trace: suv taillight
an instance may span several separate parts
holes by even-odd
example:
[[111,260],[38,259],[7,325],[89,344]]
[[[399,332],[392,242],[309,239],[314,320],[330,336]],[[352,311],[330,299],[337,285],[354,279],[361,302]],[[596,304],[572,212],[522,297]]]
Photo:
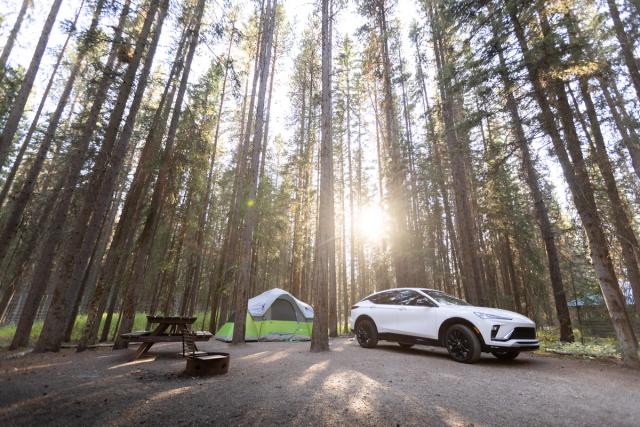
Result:
[[353,309],[351,310],[356,309],[360,307],[357,305],[354,305],[350,308]]

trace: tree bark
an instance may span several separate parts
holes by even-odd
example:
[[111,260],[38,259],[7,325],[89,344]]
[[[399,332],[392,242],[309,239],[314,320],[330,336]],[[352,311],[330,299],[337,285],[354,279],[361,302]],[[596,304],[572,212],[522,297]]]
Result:
[[513,92],[516,86],[509,74],[495,21],[492,22],[496,46],[500,62],[500,67],[499,71],[505,91],[507,108],[511,117],[512,129],[521,157],[523,173],[533,200],[533,205],[536,218],[544,243],[557,316],[560,326],[560,340],[566,342],[573,342],[574,340],[570,316],[560,268],[560,261],[553,228],[543,196],[540,184],[540,180],[532,158],[524,131],[516,99]]
[[390,216],[393,228],[393,234],[390,240],[391,244],[391,254],[393,261],[397,286],[406,286],[414,282],[412,267],[415,263],[415,258],[412,252],[411,247],[408,226],[409,204],[405,179],[406,175],[404,163],[402,159],[398,126],[398,121],[393,93],[391,60],[388,44],[389,33],[387,28],[386,5],[385,0],[376,0],[375,4],[376,22],[379,31],[382,66],[383,100],[384,124],[384,141],[388,159],[386,168],[388,189],[387,196],[389,204]]
[[[235,16],[230,23],[230,29],[229,40],[225,60],[225,66],[221,91],[217,109],[217,118],[214,133],[213,144],[211,148],[209,163],[209,169],[207,177],[207,183],[204,208],[202,209],[199,217],[198,230],[196,235],[197,255],[194,277],[193,278],[194,282],[192,286],[198,288],[199,286],[202,274],[202,265],[203,261],[206,256],[204,246],[205,230],[208,228],[207,225],[211,220],[211,209],[214,180],[214,169],[220,132],[220,125],[222,121],[222,115],[225,99],[229,70],[231,66],[231,50],[234,42],[235,30]],[[206,304],[208,304],[212,290],[210,286]]]
[[[144,25],[136,43],[132,59],[123,78],[115,106],[112,110],[95,166],[89,179],[88,188],[93,189],[86,193],[82,207],[62,255],[52,300],[38,341],[35,347],[35,352],[58,351],[63,340],[68,308],[76,300],[84,280],[86,271],[111,202],[114,188],[128,148],[138,110],[141,104],[164,20],[168,7],[166,0],[159,0],[151,5],[147,14]],[[144,67],[140,75],[133,100],[119,138],[117,136],[139,64],[148,45],[149,44]],[[155,31],[150,44],[148,39],[154,20],[157,21]],[[162,12],[156,13],[160,6]]]
[[640,137],[634,127],[628,124],[633,122],[628,114],[624,105],[624,100],[616,96],[615,92],[612,94],[609,89],[607,80],[599,76],[599,85],[616,127],[629,154],[633,168],[638,178],[640,178]]
[[265,98],[269,73],[269,68],[272,52],[272,43],[276,17],[277,0],[267,1],[263,19],[262,46],[258,69],[259,73],[259,84],[258,88],[253,137],[253,141],[248,151],[250,158],[243,188],[240,193],[241,201],[246,204],[244,218],[240,231],[240,243],[238,275],[235,287],[234,298],[235,317],[232,344],[244,343],[245,334],[248,294],[251,277],[251,261],[253,245],[254,232],[257,219],[257,212],[258,206],[255,205],[259,172],[259,162],[264,133],[265,111]]
[[23,0],[22,4],[12,28],[7,39],[4,47],[0,56],[0,82],[4,75],[6,68],[8,60],[23,22],[25,16],[28,9],[32,4],[33,0]]
[[175,155],[175,138],[192,63],[196,48],[198,44],[203,13],[205,5],[205,0],[198,0],[195,16],[195,24],[191,34],[189,47],[182,77],[176,98],[174,110],[168,132],[165,150],[152,197],[151,206],[141,234],[136,243],[130,281],[127,285],[124,297],[120,323],[118,332],[113,349],[127,348],[127,341],[121,338],[122,334],[130,332],[133,326],[138,293],[144,284],[144,271],[155,232],[161,212],[160,208],[164,200],[167,180]]
[[[540,79],[547,64],[543,61],[533,61],[528,47],[524,31],[513,4],[508,3],[507,8],[510,20],[514,28],[516,37],[523,55],[528,75],[534,90],[534,95],[541,111],[541,124],[550,138],[573,197],[574,203],[581,219],[587,235],[591,252],[591,257],[600,285],[623,355],[624,362],[629,366],[640,367],[640,359],[638,355],[638,345],[628,316],[625,310],[624,301],[610,256],[609,250],[595,201],[593,190],[582,155],[571,111],[562,83],[555,78],[550,78],[548,90],[553,97],[565,132],[565,144],[574,162],[570,160],[559,132],[555,124],[554,117]],[[548,41],[545,45],[545,53],[549,58],[556,54]]]
[[321,137],[319,207],[319,220],[315,252],[313,281],[314,299],[314,316],[310,350],[314,352],[329,351],[328,322],[328,297],[330,284],[335,271],[330,268],[330,259],[335,257],[335,228],[334,221],[333,168],[332,123],[331,68],[332,58],[330,20],[330,0],[322,0],[322,80],[321,103]]
[[626,32],[615,0],[607,0],[610,16],[613,22],[613,27],[622,52],[623,58],[628,70],[630,78],[636,93],[637,99],[640,99],[640,72],[637,60],[633,54],[633,44]]
[[26,72],[19,91],[12,105],[3,130],[0,136],[0,169],[5,164],[16,133],[30,93],[32,88],[52,30],[62,2],[62,0],[54,0],[42,30],[29,66]]
[[[612,218],[616,236],[622,249],[622,256],[628,280],[631,286],[635,298],[640,298],[640,269],[638,265],[640,258],[640,247],[638,240],[626,211],[626,204],[622,199],[613,172],[613,168],[606,149],[606,145],[593,100],[592,100],[588,83],[585,78],[579,78],[579,84],[580,90],[590,124],[592,148],[593,155],[604,182],[607,196],[610,202],[610,207],[609,211]],[[636,311],[640,314],[640,304],[635,304]],[[576,104],[576,114],[581,114]]]
[[[135,236],[135,230],[143,204],[144,196],[149,188],[155,160],[158,155],[176,90],[175,79],[181,75],[184,63],[184,53],[187,46],[191,23],[190,18],[185,16],[185,28],[180,38],[173,63],[157,109],[154,114],[151,127],[144,144],[133,179],[126,197],[122,212],[96,286],[88,306],[87,319],[78,347],[78,351],[83,351],[96,340],[101,317],[106,307],[109,294],[118,294],[117,288],[110,291],[112,286],[119,288],[120,284],[117,280],[131,251]],[[106,320],[111,320],[109,314]]]
[[[68,44],[72,37],[73,33],[69,32],[62,47],[59,52],[48,82],[43,93],[39,104],[30,126],[18,152],[9,173],[6,178],[0,193],[0,209],[1,209],[10,190],[25,153],[31,142],[32,137],[35,131],[45,104],[49,97],[50,91],[57,76],[57,72],[64,57]],[[84,3],[83,0],[76,14],[72,25],[75,28]],[[96,5],[95,16],[99,15],[102,8],[103,1]],[[0,74],[5,67],[0,60]],[[30,2],[30,0],[24,0],[23,6]],[[3,78],[0,75],[0,80]]]
[[457,134],[454,119],[455,111],[450,86],[447,80],[445,68],[449,67],[443,51],[445,49],[438,16],[433,12],[433,4],[429,4],[428,12],[432,28],[434,49],[439,76],[438,85],[442,104],[441,111],[444,127],[445,138],[449,155],[452,181],[454,191],[459,254],[461,258],[460,273],[466,297],[471,304],[478,305],[484,301],[480,285],[482,281],[478,242],[476,236],[475,223],[472,217],[472,209],[466,172],[464,156],[467,149]]
[[[103,75],[98,84],[96,95],[84,126],[83,131],[68,160],[64,182],[57,205],[50,219],[50,236],[45,242],[34,271],[28,295],[10,347],[12,349],[27,345],[31,328],[41,299],[47,285],[47,281],[55,250],[62,237],[62,233],[68,210],[90,140],[97,125],[99,113],[106,99],[108,90],[113,81],[112,69],[115,63],[118,47],[118,43],[126,22],[129,4],[129,0],[124,5],[114,36],[115,41],[112,46]],[[25,206],[35,184],[35,180],[39,171],[31,169],[29,179],[19,197],[22,197]],[[52,140],[56,128],[50,125],[47,131],[48,139]],[[41,157],[43,162],[48,147],[43,147],[43,143],[37,157]],[[3,233],[3,237],[12,232],[6,227],[12,224],[7,224]],[[71,85],[68,80],[66,88],[70,93]],[[15,217],[16,207],[15,205],[11,215]],[[64,107],[59,105],[61,115]],[[0,246],[0,258],[2,253],[2,246]],[[14,221],[17,227],[18,221]]]
[[[34,162],[30,167],[20,191],[16,198],[0,235],[0,259],[4,258],[7,250],[13,238],[16,234],[27,204],[30,199],[48,152],[55,137],[56,131],[77,77],[87,52],[88,47],[82,45],[58,102],[57,106],[50,119],[42,141],[36,154]],[[98,20],[104,1],[102,0],[97,3],[90,29],[90,35],[97,28]],[[110,56],[111,66],[107,62],[107,68],[112,66],[116,51],[113,47]],[[3,161],[1,152],[0,154],[0,169]],[[2,141],[0,137],[0,151],[2,151]],[[9,128],[5,127],[5,132]]]

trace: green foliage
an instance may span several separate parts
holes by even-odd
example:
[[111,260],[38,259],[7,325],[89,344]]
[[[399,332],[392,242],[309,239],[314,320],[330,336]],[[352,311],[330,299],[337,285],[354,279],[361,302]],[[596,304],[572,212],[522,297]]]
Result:
[[[12,324],[0,327],[0,348],[8,346],[16,330],[16,326]],[[71,338],[71,342],[76,342],[80,337],[86,322],[87,318],[86,314],[80,314],[76,319]],[[145,313],[137,313],[134,320],[133,331],[144,330],[147,322]],[[34,323],[31,333],[30,340],[32,344],[37,340],[42,330],[43,322],[39,321]],[[203,324],[206,325],[203,321],[208,321],[208,313],[202,312],[196,314],[197,319],[193,326],[194,329],[203,329]],[[115,312],[110,327],[109,340],[116,331],[116,326],[118,322],[119,314]],[[106,317],[106,312],[101,320],[100,331],[103,328]]]
[[543,352],[577,357],[588,358],[620,359],[620,350],[614,338],[598,338],[584,337],[584,345],[580,338],[580,331],[574,328],[574,334],[576,341],[572,343],[559,342],[558,330],[553,328],[547,328],[538,331],[537,335],[540,342],[540,348],[539,352]]
[[19,90],[22,81],[24,77],[25,70],[22,68],[15,68],[8,67],[7,69],[2,71],[2,75],[0,77],[0,127],[4,127],[4,123],[8,114],[14,98]]
[[[16,330],[16,326],[12,324],[0,327],[0,348],[8,346]],[[79,314],[76,319],[71,338],[72,341],[77,341],[80,337],[86,322],[87,318],[86,314]],[[143,313],[136,313],[133,330],[144,330],[146,323],[146,315]],[[43,321],[38,321],[34,323],[30,336],[30,342],[33,343],[37,340],[42,330],[43,325]],[[115,333],[115,329],[118,322],[119,313],[114,313],[114,315],[110,327],[109,338]],[[107,316],[105,312],[102,319],[100,329],[104,326],[104,322]]]

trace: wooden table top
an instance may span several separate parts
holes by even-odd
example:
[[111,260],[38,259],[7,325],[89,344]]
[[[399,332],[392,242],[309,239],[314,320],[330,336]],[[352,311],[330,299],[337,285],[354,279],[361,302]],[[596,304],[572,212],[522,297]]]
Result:
[[168,316],[157,316],[147,315],[147,318],[150,323],[159,323],[182,324],[191,324],[195,322],[197,318],[195,317]]

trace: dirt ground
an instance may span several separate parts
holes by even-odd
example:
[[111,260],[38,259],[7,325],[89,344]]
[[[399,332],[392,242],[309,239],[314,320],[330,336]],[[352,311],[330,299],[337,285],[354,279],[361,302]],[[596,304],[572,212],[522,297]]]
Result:
[[402,350],[396,344],[384,343],[376,349],[362,349],[353,340],[342,338],[331,341],[331,353],[308,353],[308,343],[251,343],[234,347],[214,341],[200,345],[201,349],[231,352],[230,373],[221,377],[195,378],[182,376],[186,361],[177,356],[181,344],[156,344],[147,357],[131,363],[133,349],[116,351],[101,349],[78,354],[69,349],[56,354],[35,354],[9,359],[10,353],[0,351],[0,425],[153,425],[408,425],[520,426],[527,425],[637,425],[640,418],[640,373],[609,363],[525,354],[513,362],[500,362],[488,354],[476,365],[462,365],[449,359],[444,350],[425,347]]

